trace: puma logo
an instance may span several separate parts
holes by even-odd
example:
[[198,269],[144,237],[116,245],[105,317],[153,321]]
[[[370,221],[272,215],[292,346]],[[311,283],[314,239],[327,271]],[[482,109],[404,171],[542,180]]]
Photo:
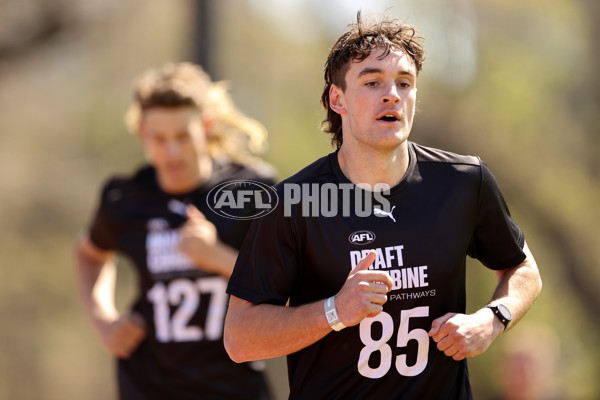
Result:
[[383,210],[380,208],[375,207],[374,210],[373,209],[375,215],[380,216],[387,216],[391,218],[395,223],[396,221],[392,213],[395,207],[393,205],[389,213]]
[[186,216],[186,204],[176,199],[171,199],[168,203],[168,209],[172,212],[179,215]]

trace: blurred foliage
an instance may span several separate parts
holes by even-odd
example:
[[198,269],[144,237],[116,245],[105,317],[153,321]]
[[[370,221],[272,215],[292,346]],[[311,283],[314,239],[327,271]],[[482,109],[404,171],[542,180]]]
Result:
[[[108,399],[114,395],[112,359],[104,353],[80,306],[73,281],[71,250],[75,235],[86,225],[97,200],[99,187],[109,174],[131,171],[144,160],[135,137],[126,133],[121,119],[129,101],[131,79],[145,68],[192,57],[194,46],[194,1],[45,0],[0,0],[0,163],[2,239],[0,243],[0,314],[4,320],[0,335],[0,399]],[[429,58],[419,80],[419,110],[412,139],[422,144],[481,156],[494,172],[539,264],[544,282],[543,294],[519,326],[495,342],[485,354],[470,361],[472,381],[478,399],[499,398],[503,382],[498,380],[507,352],[524,333],[547,328],[556,338],[554,375],[545,380],[561,399],[600,399],[600,335],[599,296],[600,273],[599,218],[600,187],[599,94],[599,7],[593,0],[523,1],[371,1],[374,11],[386,10],[417,25],[425,36]],[[282,179],[330,151],[329,138],[317,129],[324,114],[319,106],[323,64],[329,47],[356,10],[348,7],[359,2],[296,0],[291,12],[278,11],[275,1],[220,0],[214,10],[216,78],[229,80],[236,103],[246,114],[263,122],[270,131],[270,151],[264,156],[278,168]],[[487,303],[495,284],[492,274],[470,260],[468,278],[469,312]],[[132,274],[125,266],[120,269],[119,302],[124,308],[131,299]],[[281,367],[273,379],[285,380]]]

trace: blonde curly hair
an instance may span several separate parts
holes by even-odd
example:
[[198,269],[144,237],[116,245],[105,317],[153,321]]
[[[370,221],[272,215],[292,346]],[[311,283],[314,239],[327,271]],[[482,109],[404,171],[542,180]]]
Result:
[[196,108],[201,113],[208,113],[212,120],[207,136],[207,151],[212,158],[228,158],[234,161],[247,164],[260,162],[256,155],[266,150],[267,142],[267,130],[262,124],[255,120],[246,116],[236,108],[229,93],[229,85],[225,82],[213,82],[208,75],[200,66],[187,62],[181,63],[169,63],[160,68],[147,70],[138,76],[134,82],[134,99],[127,112],[125,118],[126,125],[131,132],[138,132],[143,112],[153,107],[181,107],[188,106]]

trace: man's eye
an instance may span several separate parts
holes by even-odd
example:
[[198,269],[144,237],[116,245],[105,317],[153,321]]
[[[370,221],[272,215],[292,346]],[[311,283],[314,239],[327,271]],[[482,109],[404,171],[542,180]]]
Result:
[[400,82],[398,85],[399,87],[404,88],[410,88],[411,86],[411,84],[406,82]]
[[370,82],[366,82],[365,85],[369,87],[376,87],[378,84],[378,82],[374,81],[368,81]]

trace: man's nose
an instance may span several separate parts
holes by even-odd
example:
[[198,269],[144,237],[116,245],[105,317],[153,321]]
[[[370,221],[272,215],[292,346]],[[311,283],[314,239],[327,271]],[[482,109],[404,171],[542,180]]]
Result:
[[382,102],[385,103],[391,102],[393,103],[397,103],[401,100],[398,90],[398,88],[394,82],[393,84],[389,84],[385,86],[385,91],[382,97]]
[[180,145],[175,141],[174,141],[167,143],[167,153],[172,157],[177,157],[180,155],[181,151]]

